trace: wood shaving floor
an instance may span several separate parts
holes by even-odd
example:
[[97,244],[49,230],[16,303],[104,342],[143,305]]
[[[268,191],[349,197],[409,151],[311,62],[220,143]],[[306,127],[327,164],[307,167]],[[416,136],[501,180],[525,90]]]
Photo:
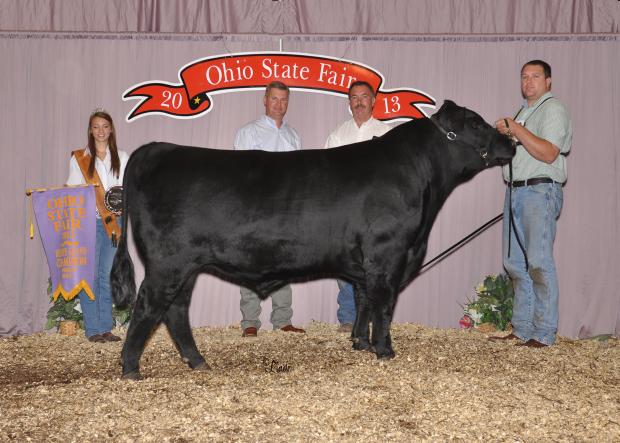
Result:
[[544,441],[581,441],[604,442],[620,441],[620,347],[617,339],[575,341],[561,338],[555,346],[539,350],[487,341],[488,334],[473,330],[433,329],[410,324],[393,325],[392,336],[397,357],[391,361],[378,361],[372,353],[352,351],[348,335],[336,332],[336,325],[313,323],[307,326],[307,335],[261,329],[258,338],[242,338],[239,327],[194,329],[195,341],[212,369],[204,372],[192,371],[182,362],[165,329],[161,327],[151,339],[140,363],[144,380],[137,382],[120,380],[120,343],[90,343],[81,335],[70,337],[52,333],[0,339],[0,442],[98,442],[326,442],[499,441],[537,442]]

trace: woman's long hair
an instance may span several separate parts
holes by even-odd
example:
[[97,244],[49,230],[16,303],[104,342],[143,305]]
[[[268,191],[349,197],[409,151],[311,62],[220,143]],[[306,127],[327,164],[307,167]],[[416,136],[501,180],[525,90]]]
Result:
[[91,115],[89,119],[87,132],[88,136],[88,147],[91,157],[88,170],[89,177],[92,178],[95,170],[96,152],[94,137],[91,132],[91,127],[93,119],[97,117],[105,119],[110,124],[111,132],[108,141],[108,146],[111,156],[111,167],[113,172],[116,177],[119,177],[120,171],[120,162],[115,135],[116,133],[112,118],[105,110],[96,110]]

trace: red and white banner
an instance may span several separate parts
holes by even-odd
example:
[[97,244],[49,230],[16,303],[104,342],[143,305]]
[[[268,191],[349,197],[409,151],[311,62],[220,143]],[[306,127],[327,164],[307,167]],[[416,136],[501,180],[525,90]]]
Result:
[[127,121],[153,113],[166,115],[175,118],[195,118],[213,109],[211,95],[250,89],[262,89],[271,82],[277,80],[284,82],[292,89],[318,92],[346,97],[350,84],[356,81],[367,81],[377,94],[373,117],[384,121],[422,118],[426,116],[419,106],[435,106],[435,100],[426,93],[411,88],[383,89],[384,77],[379,71],[360,63],[318,55],[284,52],[262,53],[239,53],[210,57],[193,61],[181,68],[179,72],[180,84],[155,81],[144,82],[133,86],[124,92],[123,100],[141,99],[127,117]]

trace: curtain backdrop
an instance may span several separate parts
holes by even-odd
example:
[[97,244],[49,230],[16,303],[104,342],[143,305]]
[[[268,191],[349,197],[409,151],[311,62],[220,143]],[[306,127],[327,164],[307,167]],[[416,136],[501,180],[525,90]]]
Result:
[[[620,116],[620,46],[617,35],[571,35],[417,36],[395,35],[355,36],[302,35],[211,35],[99,33],[0,32],[0,94],[4,105],[0,110],[0,206],[3,216],[0,231],[4,246],[0,262],[0,336],[41,332],[48,307],[47,286],[48,271],[40,239],[28,240],[29,209],[25,188],[60,185],[67,179],[70,151],[85,144],[88,116],[96,107],[104,107],[114,116],[120,148],[130,152],[147,142],[158,140],[205,147],[230,148],[236,129],[264,112],[260,90],[215,95],[212,112],[196,119],[178,120],[162,116],[146,116],[127,123],[124,119],[137,102],[121,100],[122,92],[137,83],[154,80],[176,83],[179,68],[195,59],[234,52],[283,50],[345,58],[367,64],[384,74],[386,88],[413,87],[434,96],[439,106],[447,98],[478,112],[489,122],[514,113],[520,105],[519,70],[524,61],[539,57],[553,66],[553,92],[568,106],[574,125],[573,150],[568,158],[569,176],[556,242],[556,254],[560,284],[560,334],[576,338],[620,331],[618,227],[620,179],[617,146]],[[395,313],[395,322],[414,322],[432,326],[457,327],[462,305],[474,296],[473,288],[485,275],[501,271],[501,230],[498,224],[459,251],[421,275],[401,294]],[[498,167],[480,174],[454,192],[442,210],[430,236],[427,260],[501,212],[504,189]],[[286,119],[301,135],[304,148],[321,148],[329,132],[349,117],[346,98],[294,90]],[[190,316],[193,326],[232,324],[240,321],[238,287],[203,274],[196,283]],[[313,320],[335,322],[337,284],[330,280],[294,285],[294,323],[303,325]],[[263,303],[263,325],[269,327],[270,301]],[[138,283],[144,271],[132,248]],[[2,21],[13,2],[0,2]],[[163,6],[166,2],[136,2]]]
[[159,0],[0,0],[0,30],[55,31],[200,33],[355,34],[535,34],[602,33],[618,33],[620,26],[620,11],[617,0],[339,0],[187,0],[180,1]]

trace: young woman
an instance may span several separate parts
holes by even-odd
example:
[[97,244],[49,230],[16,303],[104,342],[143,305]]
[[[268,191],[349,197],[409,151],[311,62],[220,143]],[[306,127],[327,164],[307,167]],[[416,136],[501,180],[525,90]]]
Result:
[[121,341],[120,337],[110,333],[113,327],[112,306],[112,299],[110,285],[110,273],[118,239],[120,235],[119,219],[104,205],[105,193],[115,186],[122,186],[124,172],[129,156],[123,151],[118,151],[113,120],[107,112],[98,108],[90,116],[88,126],[88,147],[74,151],[70,161],[70,172],[66,185],[99,184],[95,189],[97,200],[95,277],[93,291],[96,299],[92,300],[82,290],[79,295],[85,326],[85,334],[89,341],[98,342]]

